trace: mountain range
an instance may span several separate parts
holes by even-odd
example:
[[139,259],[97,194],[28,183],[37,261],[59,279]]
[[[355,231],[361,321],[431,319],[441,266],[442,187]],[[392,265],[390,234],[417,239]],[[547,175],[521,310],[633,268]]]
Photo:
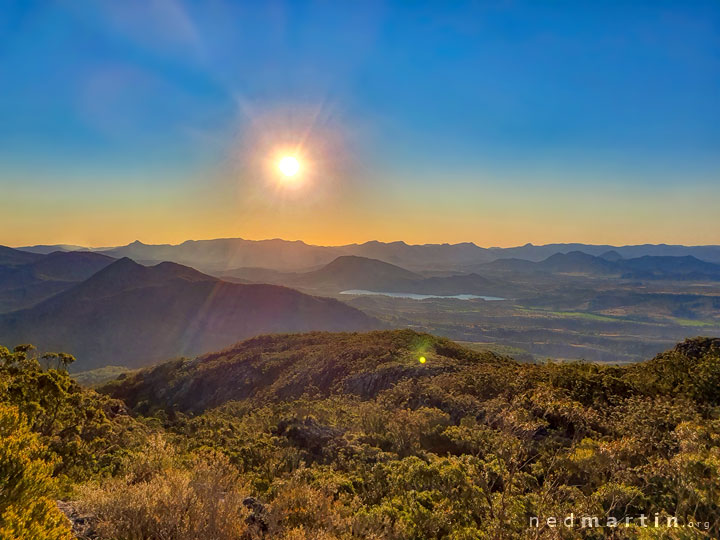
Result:
[[221,275],[226,278],[249,282],[275,283],[299,289],[331,294],[353,289],[388,292],[439,295],[474,294],[488,296],[506,293],[515,287],[495,279],[489,279],[476,274],[454,274],[428,277],[380,260],[356,256],[341,256],[319,269],[307,272],[285,273],[273,270],[255,268],[231,270]]
[[177,263],[165,262],[152,267],[143,266],[127,258],[122,258],[107,266],[84,281],[30,308],[0,315],[0,343],[14,344],[32,342],[42,350],[62,350],[78,356],[77,369],[89,369],[110,364],[138,367],[168,357],[197,354],[229,345],[241,339],[262,333],[295,332],[318,330],[363,330],[381,327],[380,323],[358,310],[332,299],[310,296],[288,288],[272,285],[246,285],[226,282]]
[[474,267],[481,270],[490,270],[494,272],[527,274],[532,273],[579,274],[598,276],[611,276],[629,279],[705,280],[720,281],[720,265],[704,261],[692,256],[645,256],[629,259],[618,258],[607,254],[595,256],[579,251],[574,251],[569,253],[557,253],[540,262],[535,262],[516,258],[502,259]]
[[[176,262],[134,262],[119,249],[99,251],[48,251],[56,246],[39,246],[34,253],[0,246],[0,342],[11,345],[31,341],[43,350],[65,350],[79,357],[74,369],[85,370],[110,364],[136,367],[178,355],[191,356],[229,345],[243,338],[269,333],[323,330],[354,331],[381,327],[386,324],[424,328],[464,341],[503,342],[546,355],[537,343],[548,343],[560,329],[568,332],[569,347],[582,343],[593,349],[613,346],[613,355],[592,357],[618,359],[629,345],[596,341],[595,336],[605,324],[609,333],[646,331],[655,351],[669,332],[679,339],[687,335],[685,327],[702,326],[713,329],[717,323],[717,299],[711,282],[720,282],[720,265],[690,255],[625,257],[615,248],[593,255],[580,251],[557,253],[538,261],[510,257],[454,268],[418,269],[359,255],[337,254],[339,248],[310,247],[300,242],[219,240],[184,244],[186,260],[196,256],[220,266],[223,261],[250,260],[271,264],[278,249],[284,268],[314,262],[303,270],[239,266],[207,273]],[[353,289],[381,292],[449,296],[467,294],[511,299],[494,305],[442,303],[410,304],[374,298],[338,297],[351,305],[320,296],[334,296]],[[418,263],[428,254],[446,253],[461,261],[475,250],[471,245],[413,246],[376,243],[357,245],[379,257],[397,256]],[[158,253],[153,246],[136,243],[131,248],[138,257],[177,255],[176,246],[166,246]],[[590,354],[578,347],[563,353],[569,356]],[[337,255],[326,263],[318,263],[330,255]],[[637,282],[643,282],[643,291],[637,291]],[[312,248],[311,260],[304,257]],[[450,264],[441,258],[437,264]],[[662,327],[647,326],[649,321]]]
[[[254,241],[236,238],[205,240],[189,240],[177,245],[151,245],[136,241],[125,246],[92,249],[116,258],[129,257],[139,262],[149,264],[165,261],[172,261],[212,273],[238,268],[257,267],[286,271],[306,271],[318,268],[343,255],[353,255],[381,260],[413,271],[430,270],[466,270],[470,267],[503,258],[516,258],[538,262],[558,253],[578,251],[596,256],[602,256],[612,251],[624,259],[646,256],[692,256],[707,262],[720,263],[720,246],[714,245],[703,246],[657,245],[650,244],[626,246],[592,245],[575,243],[567,244],[527,245],[508,248],[483,248],[472,243],[411,245],[404,242],[370,242],[337,246],[317,246],[298,241],[289,241],[278,239]],[[72,249],[76,246],[31,246],[23,249],[39,252]]]
[[53,252],[47,255],[29,253],[0,246],[0,313],[29,307],[67,289],[88,278],[114,261],[114,259],[103,254],[91,252]]
[[379,260],[356,256],[341,256],[319,269],[307,272],[281,272],[276,270],[257,268],[239,268],[219,274],[225,279],[248,283],[272,283],[325,294],[334,294],[347,290],[358,289],[381,292],[409,293],[448,296],[463,294],[472,294],[484,296],[512,296],[528,290],[528,284],[523,282],[526,276],[551,276],[578,275],[632,279],[650,279],[720,281],[720,265],[702,261],[692,256],[678,257],[665,257],[647,256],[631,259],[616,258],[605,253],[602,258],[577,251],[568,253],[557,253],[540,262],[535,262],[516,258],[502,259],[472,267],[477,272],[428,276]]

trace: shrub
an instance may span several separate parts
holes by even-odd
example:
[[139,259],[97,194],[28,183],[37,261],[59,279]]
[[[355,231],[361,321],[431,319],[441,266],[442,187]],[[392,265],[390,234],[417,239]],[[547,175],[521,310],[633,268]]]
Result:
[[40,442],[37,434],[32,433],[27,423],[16,407],[0,403],[0,538],[19,540],[69,540],[73,538],[70,532],[69,523],[55,504],[53,497],[57,489],[56,482],[52,477],[53,463],[47,459],[47,448]]
[[130,467],[126,474],[94,486],[87,486],[81,490],[81,507],[97,518],[96,530],[101,537],[134,540],[151,538],[181,540],[196,540],[202,538],[218,540],[236,540],[248,532],[247,518],[249,513],[243,504],[244,496],[236,471],[223,455],[213,452],[204,452],[183,463],[176,457],[172,448],[158,438],[153,438],[144,453],[147,458]]

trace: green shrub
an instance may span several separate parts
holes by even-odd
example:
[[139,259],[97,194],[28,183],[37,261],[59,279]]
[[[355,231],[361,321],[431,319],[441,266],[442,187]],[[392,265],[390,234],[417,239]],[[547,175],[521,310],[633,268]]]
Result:
[[73,537],[70,532],[68,521],[60,511],[54,500],[57,489],[56,480],[52,477],[53,463],[49,461],[47,448],[39,441],[39,436],[31,431],[29,426],[16,407],[0,403],[0,538],[19,540],[69,540]]

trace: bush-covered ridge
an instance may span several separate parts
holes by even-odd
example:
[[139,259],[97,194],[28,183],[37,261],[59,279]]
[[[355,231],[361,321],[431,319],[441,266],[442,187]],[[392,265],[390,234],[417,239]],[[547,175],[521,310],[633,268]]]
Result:
[[[691,339],[643,364],[625,367],[584,364],[522,364],[488,353],[474,353],[444,339],[408,331],[362,333],[261,336],[192,361],[178,360],[126,376],[103,390],[126,399],[134,415],[105,413],[101,424],[110,423],[102,460],[89,461],[88,474],[63,473],[67,503],[92,517],[97,538],[118,538],[385,539],[688,538],[717,538],[720,531],[720,339]],[[545,519],[571,515],[630,520],[630,527],[581,529],[550,528]],[[4,368],[0,372],[1,384],[22,386],[42,377],[65,378],[63,370],[43,370],[33,363],[24,374]],[[40,442],[48,446],[48,462],[74,454],[74,439],[56,439],[40,433]],[[92,412],[122,402],[76,387]],[[668,516],[677,517],[680,528],[640,528],[637,517],[657,515],[663,524]],[[33,414],[46,420],[54,408],[42,406]],[[529,526],[535,515],[541,526]]]
[[[250,398],[273,401],[297,399],[301,396],[327,397],[332,394],[348,394],[371,397],[404,379],[429,377],[446,372],[454,372],[478,363],[506,363],[510,361],[490,353],[477,353],[464,348],[448,340],[407,330],[363,333],[338,333],[318,332],[299,334],[258,336],[222,351],[205,355],[193,360],[179,359],[143,370],[104,386],[101,391],[120,399],[142,412],[159,408],[187,412],[198,412],[230,401]],[[421,364],[420,357],[427,359]]]

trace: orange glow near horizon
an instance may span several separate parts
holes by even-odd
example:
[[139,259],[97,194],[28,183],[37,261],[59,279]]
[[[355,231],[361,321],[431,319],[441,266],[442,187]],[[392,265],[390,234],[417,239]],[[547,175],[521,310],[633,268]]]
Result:
[[[0,213],[0,245],[71,244],[92,247],[125,245],[135,240],[150,244],[179,244],[186,240],[237,237],[253,240],[280,238],[327,246],[373,241],[403,241],[409,244],[473,242],[483,247],[572,242],[617,245],[656,243],[695,245],[720,244],[720,215],[716,212],[717,188],[693,190],[687,187],[637,195],[631,188],[609,186],[602,192],[586,193],[579,188],[550,189],[551,195],[527,190],[521,198],[515,191],[487,184],[454,189],[450,181],[444,190],[425,190],[411,182],[369,177],[340,183],[326,173],[325,163],[306,150],[299,152],[295,146],[269,150],[264,157],[274,177],[245,182],[232,175],[218,179],[211,176],[199,183],[195,174],[175,179],[131,178],[118,190],[98,189],[94,181],[68,178],[49,189],[30,180],[14,182],[5,193],[5,211]],[[301,187],[286,187],[280,182],[278,164],[282,156],[295,156],[300,164]]]

